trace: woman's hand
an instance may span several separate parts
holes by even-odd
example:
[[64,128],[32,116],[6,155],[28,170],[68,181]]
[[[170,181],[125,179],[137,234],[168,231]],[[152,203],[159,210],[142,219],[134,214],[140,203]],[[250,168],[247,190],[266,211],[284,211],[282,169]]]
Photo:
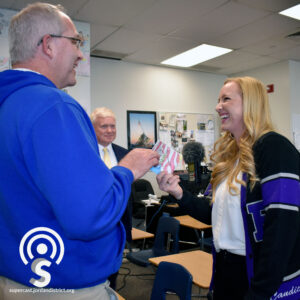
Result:
[[180,180],[178,175],[175,175],[169,174],[163,171],[159,174],[158,174],[156,178],[160,189],[170,194],[178,200],[179,200],[182,198],[183,192],[182,188],[179,186],[179,182]]

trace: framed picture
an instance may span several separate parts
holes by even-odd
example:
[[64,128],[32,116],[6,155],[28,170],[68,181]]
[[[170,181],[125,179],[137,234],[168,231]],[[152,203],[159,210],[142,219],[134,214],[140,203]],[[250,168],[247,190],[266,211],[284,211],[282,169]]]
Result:
[[151,149],[154,145],[157,139],[157,131],[156,116],[156,112],[150,111],[127,111],[127,123],[128,145],[128,149],[130,150],[134,148],[146,148]]

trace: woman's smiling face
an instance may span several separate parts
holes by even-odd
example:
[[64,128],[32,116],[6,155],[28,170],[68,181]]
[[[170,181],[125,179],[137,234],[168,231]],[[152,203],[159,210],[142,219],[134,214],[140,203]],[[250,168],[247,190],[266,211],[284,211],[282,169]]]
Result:
[[243,118],[243,104],[242,93],[238,84],[232,81],[230,81],[223,86],[220,91],[218,102],[216,109],[221,119],[221,129],[225,131],[229,131],[234,137],[238,141],[242,135],[245,129]]

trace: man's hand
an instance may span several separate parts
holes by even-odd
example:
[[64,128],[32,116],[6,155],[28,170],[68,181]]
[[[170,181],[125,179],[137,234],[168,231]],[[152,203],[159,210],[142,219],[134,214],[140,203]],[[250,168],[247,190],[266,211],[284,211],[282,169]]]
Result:
[[156,166],[158,164],[159,160],[159,154],[156,152],[149,149],[136,148],[131,151],[120,161],[118,165],[121,166],[125,167],[131,170],[134,176],[134,180],[141,178],[152,166]]

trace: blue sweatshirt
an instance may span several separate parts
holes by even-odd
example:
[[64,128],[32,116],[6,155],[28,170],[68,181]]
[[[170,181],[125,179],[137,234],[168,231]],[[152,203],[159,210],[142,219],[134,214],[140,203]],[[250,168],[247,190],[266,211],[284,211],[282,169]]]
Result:
[[[96,285],[105,281],[109,275],[116,272],[120,268],[125,240],[125,232],[120,220],[126,207],[133,178],[132,172],[126,168],[117,166],[109,170],[100,158],[95,134],[88,116],[80,105],[66,93],[56,88],[54,84],[42,75],[30,71],[9,70],[0,72],[0,275],[31,287],[33,282],[44,281],[43,270],[52,276],[46,287],[61,288],[82,288]],[[42,264],[38,273],[38,258],[49,261],[49,265]]]

